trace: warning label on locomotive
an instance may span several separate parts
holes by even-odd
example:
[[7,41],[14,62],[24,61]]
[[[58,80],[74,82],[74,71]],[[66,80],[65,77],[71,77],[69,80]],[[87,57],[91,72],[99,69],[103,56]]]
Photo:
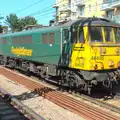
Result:
[[13,45],[11,48],[11,53],[17,55],[18,56],[22,55],[23,56],[32,56],[32,51],[33,53],[32,49],[26,49],[23,47],[16,47],[16,49]]

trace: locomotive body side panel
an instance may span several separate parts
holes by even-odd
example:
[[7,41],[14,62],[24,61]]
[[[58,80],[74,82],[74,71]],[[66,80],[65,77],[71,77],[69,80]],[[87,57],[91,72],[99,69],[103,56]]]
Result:
[[[53,64],[57,64],[59,60],[60,56],[60,33],[59,29],[52,30],[52,29],[48,31],[37,32],[35,33],[29,33],[25,35],[21,33],[20,35],[9,36],[5,37],[5,38],[7,42],[3,44],[2,43],[2,48],[1,50],[3,55],[17,58],[21,58],[27,60],[33,61],[46,63]],[[14,44],[13,41],[13,37],[15,37]],[[26,39],[28,40],[28,43],[26,43]],[[22,39],[25,37],[29,37],[28,38]],[[30,37],[27,36],[32,36]],[[2,37],[1,39],[3,39]]]
[[[33,55],[30,59],[30,60],[40,62],[52,64],[57,64],[59,60],[60,54],[60,32],[58,31],[50,31],[52,32],[40,33],[40,35],[36,36],[37,35],[33,35],[33,47],[32,45],[33,51]],[[52,33],[53,35],[53,36],[51,35]],[[49,36],[50,34],[51,36],[51,37]]]

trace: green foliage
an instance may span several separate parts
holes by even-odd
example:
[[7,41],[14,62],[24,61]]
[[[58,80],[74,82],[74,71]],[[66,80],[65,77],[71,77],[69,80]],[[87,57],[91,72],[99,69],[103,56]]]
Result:
[[28,16],[27,17],[19,19],[20,29],[21,30],[27,25],[37,25],[37,22],[35,18]]
[[10,27],[13,32],[17,31],[21,31],[26,25],[37,25],[37,20],[33,17],[28,16],[20,19],[20,18],[17,17],[16,14],[11,14],[8,16],[6,16],[6,21],[5,19],[6,24]]
[[17,16],[15,15],[17,14],[9,14],[11,15],[7,16],[6,17],[5,23],[10,27],[12,31],[18,31],[19,24],[19,20]]
[[[3,31],[2,25],[0,25],[0,33],[4,32]],[[0,13],[0,20],[4,19],[5,18],[1,16],[1,15]],[[1,22],[0,21],[0,23],[1,23]]]
[[3,31],[2,25],[0,25],[0,33],[4,32]]

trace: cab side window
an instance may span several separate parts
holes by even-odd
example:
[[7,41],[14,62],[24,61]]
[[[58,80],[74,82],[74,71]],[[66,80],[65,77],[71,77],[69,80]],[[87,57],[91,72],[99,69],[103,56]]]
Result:
[[79,29],[79,43],[84,43],[84,34],[83,27]]
[[77,26],[76,28],[73,28],[72,33],[71,39],[71,43],[84,43],[84,34],[83,27],[80,27],[78,32]]
[[117,43],[119,43],[120,41],[120,28],[114,28],[113,27],[115,36],[116,42]]
[[77,29],[76,28],[72,28],[72,30],[71,34],[72,32],[71,37],[71,41],[72,45],[74,43],[76,43],[77,39]]
[[112,28],[110,27],[106,27],[104,28],[105,34],[105,38],[106,42],[113,42],[113,41]]
[[70,30],[66,29],[64,31],[64,42],[68,42],[69,38],[69,31]]

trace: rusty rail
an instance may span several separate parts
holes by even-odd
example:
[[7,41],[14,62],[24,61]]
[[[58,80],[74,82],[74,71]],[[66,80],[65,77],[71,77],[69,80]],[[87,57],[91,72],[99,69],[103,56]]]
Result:
[[91,105],[89,105],[81,101],[79,101],[73,98],[66,95],[60,93],[60,92],[47,88],[47,90],[45,86],[40,84],[41,83],[39,83],[31,80],[27,77],[22,76],[24,75],[19,75],[16,73],[12,71],[2,68],[1,70],[0,68],[0,72],[3,76],[4,75],[10,79],[14,81],[16,81],[20,83],[21,84],[25,85],[29,90],[34,91],[36,89],[40,95],[53,102],[60,106],[73,112],[77,114],[78,114],[84,118],[87,118],[87,120],[102,120],[100,119],[109,120],[120,120],[120,118],[117,116],[111,113],[109,113],[107,112],[94,107]]

